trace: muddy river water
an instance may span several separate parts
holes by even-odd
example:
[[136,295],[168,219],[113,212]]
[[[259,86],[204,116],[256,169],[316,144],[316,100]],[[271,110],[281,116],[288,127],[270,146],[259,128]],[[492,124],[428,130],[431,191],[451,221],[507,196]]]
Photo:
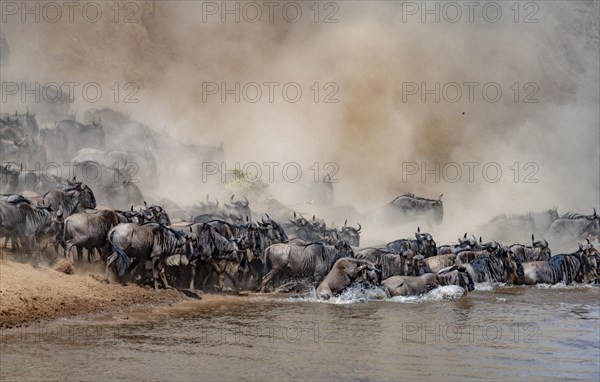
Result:
[[118,316],[114,319],[69,320],[4,331],[1,338],[0,374],[1,380],[225,380],[421,380],[599,380],[600,373],[600,288],[587,286],[517,287],[478,285],[478,289],[463,298],[458,287],[445,287],[420,298],[382,299],[379,291],[352,290],[328,303],[318,302],[310,295],[272,295],[220,296],[198,302],[188,302],[162,310]]

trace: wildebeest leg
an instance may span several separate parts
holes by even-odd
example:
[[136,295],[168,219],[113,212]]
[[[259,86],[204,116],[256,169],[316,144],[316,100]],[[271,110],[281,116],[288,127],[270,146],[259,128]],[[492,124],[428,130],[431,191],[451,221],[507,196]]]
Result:
[[78,262],[82,262],[83,260],[83,248],[80,246],[76,246],[77,254],[77,260]]
[[266,285],[279,273],[279,269],[273,268],[264,276],[264,277],[261,283],[261,285],[260,292],[264,292],[265,290]]
[[108,278],[109,272],[110,267],[117,258],[117,254],[116,253],[112,253],[108,258],[106,263],[104,280],[103,281],[104,283],[108,283],[109,282]]
[[190,266],[190,287],[189,289],[193,291],[194,289],[195,277],[196,273],[196,269],[197,265],[196,266],[195,264]]
[[160,276],[164,285],[166,289],[170,289],[171,288],[166,278],[165,269],[165,265],[162,260],[161,262],[159,259],[160,271]]
[[154,285],[155,290],[158,291],[159,291],[158,280],[159,275],[158,266],[159,261],[158,259],[154,259],[152,262],[152,270]]
[[74,244],[70,241],[67,241],[64,246],[64,257],[68,260],[74,261],[74,257],[71,258],[71,252],[73,245]]

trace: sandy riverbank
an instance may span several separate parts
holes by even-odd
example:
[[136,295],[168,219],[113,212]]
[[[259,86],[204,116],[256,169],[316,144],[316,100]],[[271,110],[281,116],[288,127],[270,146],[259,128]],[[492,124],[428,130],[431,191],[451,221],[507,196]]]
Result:
[[176,302],[195,299],[194,296],[175,289],[155,291],[151,288],[136,285],[102,284],[98,271],[86,270],[78,271],[74,274],[68,274],[46,267],[35,268],[30,265],[9,261],[1,261],[0,266],[0,328],[12,327],[41,320],[48,320],[92,313],[116,313],[125,309],[167,306]]

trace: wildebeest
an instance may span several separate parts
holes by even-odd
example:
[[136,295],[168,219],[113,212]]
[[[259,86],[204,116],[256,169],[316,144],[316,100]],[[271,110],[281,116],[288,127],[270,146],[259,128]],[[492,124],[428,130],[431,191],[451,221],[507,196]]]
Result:
[[104,148],[105,140],[105,134],[100,119],[97,123],[94,119],[90,125],[85,125],[72,120],[64,120],[59,122],[56,128],[62,130],[68,137],[68,144],[66,148],[62,148],[69,154],[69,157],[73,156],[79,149],[87,147],[91,148],[102,149]]
[[548,261],[551,257],[551,251],[549,247],[548,243],[545,239],[536,241],[533,234],[532,237],[532,245],[525,245],[515,244],[510,247],[512,251],[515,255],[522,263],[534,261]]
[[269,282],[276,276],[285,271],[292,277],[307,277],[311,278],[318,284],[330,270],[336,260],[343,257],[354,257],[353,249],[346,243],[342,241],[333,246],[325,245],[321,243],[312,243],[305,245],[293,245],[280,243],[269,246],[265,251],[263,265],[263,277],[260,290],[264,291]]
[[570,254],[559,254],[552,257],[548,262],[549,265],[558,278],[557,282],[562,282],[568,285],[574,282],[587,283],[587,282],[596,281],[598,277],[596,260],[594,256],[590,256],[588,251],[584,250],[580,245],[580,250]]
[[442,223],[444,214],[443,209],[443,204],[441,200],[442,193],[437,200],[418,197],[413,194],[405,194],[397,197],[383,208],[387,222],[397,222],[402,223],[417,220],[415,219],[424,218],[428,221],[432,221],[439,225]]
[[474,282],[472,277],[464,267],[455,266],[446,268],[437,273],[429,273],[419,276],[396,276],[383,280],[382,284],[388,297],[401,296],[416,296],[424,294],[440,286],[449,285],[456,285],[462,287],[467,292],[474,290]]
[[396,240],[389,243],[386,246],[389,250],[400,255],[406,251],[411,250],[414,254],[423,256],[426,258],[437,255],[436,242],[430,234],[420,232],[420,228],[419,226],[415,234],[416,240],[402,239]]
[[126,209],[131,205],[137,205],[142,203],[144,199],[142,192],[136,184],[135,174],[127,174],[117,168],[106,167],[99,163],[92,161],[75,162],[72,169],[74,175],[80,179],[86,179],[88,183],[94,187],[95,196],[99,203],[103,205],[110,205],[115,208],[122,209]]
[[44,128],[40,130],[39,137],[42,144],[46,149],[47,155],[47,160],[59,163],[70,159],[70,153],[64,148],[67,148],[69,140],[66,132],[56,126],[53,128]]
[[479,257],[464,266],[471,275],[476,283],[489,282],[506,282],[511,283],[523,275],[523,265],[515,255],[508,248],[504,247],[499,251],[492,255]]
[[[190,290],[194,290],[195,279],[197,268],[200,264],[205,264],[211,269],[218,274],[219,280],[219,287],[224,290],[224,277],[228,276],[235,285],[236,280],[226,272],[227,266],[229,262],[240,263],[239,250],[235,241],[227,239],[218,232],[212,225],[204,223],[194,223],[189,227],[196,236],[196,244],[193,255],[190,257],[189,264],[191,272],[190,281]],[[205,286],[208,279],[204,280],[203,287]]]
[[72,247],[77,248],[78,259],[81,260],[83,256],[83,249],[87,249],[89,254],[95,249],[99,252],[102,259],[105,260],[110,254],[110,248],[107,239],[109,231],[118,224],[131,222],[138,214],[131,209],[130,211],[116,211],[115,210],[89,210],[84,212],[73,214],[65,219],[64,227],[62,233],[60,242],[63,247],[66,257],[69,257]]
[[586,215],[575,213],[567,213],[554,221],[553,222],[547,232],[546,236],[552,241],[553,245],[557,242],[560,244],[568,244],[588,239],[593,240],[600,237],[600,218],[594,207],[592,215]]
[[36,236],[46,235],[47,236],[51,235],[50,229],[53,223],[62,224],[63,213],[60,209],[55,211],[49,206],[35,206],[24,198],[19,198],[12,201],[0,201],[0,237],[9,237],[17,239],[23,244],[26,256],[33,255],[34,264],[37,260],[35,258],[35,244]]
[[184,232],[173,230],[161,224],[155,223],[147,223],[140,225],[133,223],[123,223],[114,227],[109,231],[108,238],[112,253],[107,260],[104,281],[108,283],[108,277],[110,266],[116,261],[119,276],[123,276],[129,267],[129,260],[132,258],[140,260],[142,264],[149,260],[152,262],[152,271],[155,291],[159,289],[158,284],[158,279],[159,273],[166,289],[170,287],[165,277],[164,262],[167,257],[173,255],[176,249],[183,246],[196,237],[190,232]]
[[62,210],[65,217],[74,213],[96,208],[96,199],[93,192],[85,183],[73,181],[68,181],[70,186],[62,190],[53,190],[46,193],[42,198],[44,205],[49,206],[55,211]]
[[356,259],[366,260],[373,263],[381,270],[383,279],[385,279],[397,275],[408,275],[410,271],[409,262],[404,256],[394,253],[386,249],[376,248],[365,248],[358,251],[355,255]]
[[239,200],[234,202],[234,194],[232,194],[230,198],[229,203],[225,203],[225,206],[231,215],[237,216],[238,220],[243,222],[247,217],[252,221],[252,216],[250,206],[249,208],[249,203],[248,199],[244,196],[244,201]]
[[[352,284],[357,278],[361,277],[366,281],[376,285],[381,284],[381,273],[373,263],[363,260],[348,258],[341,258],[335,262],[331,270],[316,289],[317,298],[326,300],[334,296],[338,295]],[[375,276],[375,279],[369,279],[369,276]]]
[[574,282],[599,282],[597,258],[592,245],[589,242],[579,245],[579,251],[571,254],[561,254],[554,256],[547,261],[535,261],[523,263],[524,275],[516,281],[517,284],[526,285],[533,285],[542,283],[547,284],[554,284],[562,282],[568,285]]

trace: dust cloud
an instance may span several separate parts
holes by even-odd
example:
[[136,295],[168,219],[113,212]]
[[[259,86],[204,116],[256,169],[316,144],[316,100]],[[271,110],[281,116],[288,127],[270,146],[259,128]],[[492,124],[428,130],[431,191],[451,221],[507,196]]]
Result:
[[[303,13],[298,22],[291,22],[295,8],[282,15],[286,2],[278,3],[271,22],[264,2],[253,2],[263,11],[260,21],[250,23],[254,10],[239,2],[241,17],[238,23],[220,7],[235,7],[236,2],[147,1],[119,13],[120,22],[130,10],[137,23],[113,22],[114,11],[103,5],[103,17],[94,24],[75,16],[74,22],[21,22],[19,16],[8,16],[2,27],[11,50],[10,63],[2,68],[2,81],[97,82],[105,92],[99,102],[88,103],[76,92],[72,108],[81,117],[87,109],[113,108],[181,142],[217,146],[223,144],[227,169],[254,162],[261,166],[261,179],[284,205],[342,223],[345,217],[311,200],[328,191],[322,177],[334,170],[333,206],[353,206],[365,220],[377,209],[405,191],[433,199],[444,193],[445,224],[429,228],[442,240],[450,240],[497,214],[541,211],[557,206],[560,214],[570,210],[587,214],[600,205],[600,155],[598,2],[518,2],[518,15],[503,2],[500,21],[492,22],[481,13],[487,2],[475,9],[472,23],[464,3],[458,2],[463,14],[456,23],[445,20],[455,14],[441,2],[427,2],[430,8],[440,7],[440,21],[413,10],[423,2],[358,1],[317,3],[318,16],[313,2],[295,2]],[[202,183],[202,166],[186,157],[176,179],[161,171],[160,195],[185,205],[221,191]],[[376,220],[363,230],[374,239],[413,235],[414,224],[381,232]],[[300,181],[287,182],[281,170],[286,163],[297,163],[303,172]],[[239,103],[235,94],[209,94],[213,83],[232,89],[240,83]],[[123,84],[137,84],[136,103],[125,103]],[[9,98],[3,109],[25,108],[19,99]],[[177,151],[156,159],[158,163],[178,161]],[[278,162],[271,184],[265,162]],[[109,87],[116,82],[122,89],[117,103]],[[297,102],[290,101],[297,86],[303,93]],[[270,103],[267,83],[277,83]],[[465,83],[474,83],[472,103]],[[256,83],[263,94],[254,102],[257,89],[247,84]],[[286,95],[282,91],[286,84],[295,84]],[[498,101],[494,100],[498,87],[502,93]],[[122,139],[134,140],[126,131]]]

